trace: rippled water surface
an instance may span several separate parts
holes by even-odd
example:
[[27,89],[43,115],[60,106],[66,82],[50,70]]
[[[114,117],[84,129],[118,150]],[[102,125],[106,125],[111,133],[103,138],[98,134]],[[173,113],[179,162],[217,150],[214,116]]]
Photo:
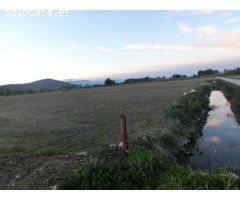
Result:
[[206,124],[203,130],[203,135],[198,139],[194,156],[190,160],[190,165],[194,168],[210,168],[213,166],[219,166],[223,165],[230,166],[240,166],[240,127],[237,122],[234,115],[231,110],[230,104],[224,96],[221,91],[212,91],[210,97],[210,105],[213,109],[209,113],[208,119]]

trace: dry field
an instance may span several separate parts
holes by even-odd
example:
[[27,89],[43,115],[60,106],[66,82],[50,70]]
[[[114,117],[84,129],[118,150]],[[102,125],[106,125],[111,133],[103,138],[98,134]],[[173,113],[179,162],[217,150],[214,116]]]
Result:
[[19,152],[28,152],[47,145],[55,145],[62,146],[72,151],[79,151],[88,148],[95,148],[100,145],[105,144],[109,145],[120,141],[119,127],[119,123],[118,119],[120,111],[125,111],[127,118],[127,125],[130,136],[138,131],[139,124],[146,119],[155,120],[163,108],[167,105],[171,104],[177,97],[185,92],[190,90],[206,80],[204,79],[196,79],[192,80],[187,80],[171,81],[130,85],[123,85],[112,87],[101,87],[97,88],[81,89],[70,91],[61,91],[18,96],[0,97],[0,154]]
[[[127,118],[127,126],[130,139],[132,139],[140,134],[146,134],[144,127],[142,127],[144,121],[148,122],[152,121],[154,125],[159,126],[158,120],[162,109],[173,102],[179,96],[206,81],[206,79],[196,79],[192,80],[187,80],[171,81],[130,85],[123,85],[112,87],[101,87],[97,88],[81,89],[70,91],[59,91],[48,93],[43,93],[28,95],[4,97],[0,97],[0,189],[52,189],[56,183],[56,177],[60,176],[67,173],[76,168],[89,157],[80,153],[87,152],[88,155],[106,145],[118,144],[120,140],[119,125],[119,111],[125,111]],[[62,155],[58,155],[47,157],[39,156],[35,155],[35,151],[40,148],[48,146],[56,146],[66,149],[69,153]],[[111,150],[110,157],[114,156]]]

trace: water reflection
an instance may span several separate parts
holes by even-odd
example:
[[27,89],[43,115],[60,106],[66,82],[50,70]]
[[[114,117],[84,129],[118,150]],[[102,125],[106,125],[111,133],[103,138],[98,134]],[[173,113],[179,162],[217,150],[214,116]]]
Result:
[[217,126],[222,125],[220,124],[224,121],[223,120],[218,118],[212,117],[214,118],[210,118],[208,122],[208,126]]
[[215,144],[219,143],[221,139],[219,138],[221,137],[214,136],[212,137],[205,137],[204,141],[208,143]]
[[206,124],[203,130],[203,136],[197,140],[197,146],[193,156],[190,161],[190,165],[194,168],[209,168],[213,166],[211,165],[218,166],[225,165],[236,166],[240,166],[240,160],[239,156],[240,150],[240,127],[237,123],[234,115],[230,108],[230,104],[224,96],[221,91],[212,91],[210,98],[210,105],[213,109],[209,112],[209,116]]

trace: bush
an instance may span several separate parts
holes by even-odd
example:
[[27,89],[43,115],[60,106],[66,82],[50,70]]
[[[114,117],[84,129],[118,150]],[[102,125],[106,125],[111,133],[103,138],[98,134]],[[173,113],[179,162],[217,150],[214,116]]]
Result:
[[185,125],[192,125],[193,122],[191,117],[185,113],[182,107],[178,105],[174,105],[172,106],[171,106],[163,110],[164,117],[174,119],[178,119]]
[[177,101],[176,104],[169,107],[164,110],[163,111],[164,117],[172,119],[178,119],[184,125],[189,126],[194,124],[199,116],[201,115],[202,111],[209,108],[209,100],[208,98],[210,94],[211,90],[211,89],[210,85],[204,85],[190,92],[184,96],[180,97]]

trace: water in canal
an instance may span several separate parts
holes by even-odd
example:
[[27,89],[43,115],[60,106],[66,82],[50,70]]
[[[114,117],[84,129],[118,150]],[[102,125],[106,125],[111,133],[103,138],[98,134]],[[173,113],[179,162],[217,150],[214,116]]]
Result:
[[210,105],[213,109],[209,113],[208,119],[206,124],[203,130],[203,135],[199,138],[197,142],[196,149],[194,152],[194,156],[190,158],[190,166],[194,168],[210,168],[213,166],[217,167],[222,166],[230,166],[234,167],[236,166],[240,166],[240,127],[237,122],[234,115],[231,110],[230,104],[225,97],[221,91],[212,91],[210,97]]

